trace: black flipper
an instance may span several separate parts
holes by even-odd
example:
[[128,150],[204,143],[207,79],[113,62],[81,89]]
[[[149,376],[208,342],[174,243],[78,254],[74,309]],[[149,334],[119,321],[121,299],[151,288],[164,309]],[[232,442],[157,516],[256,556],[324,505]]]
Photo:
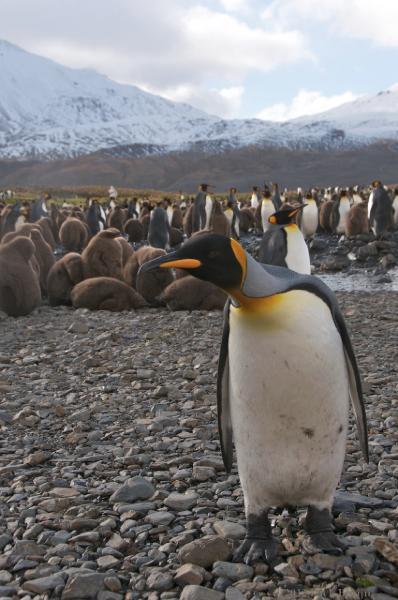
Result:
[[227,472],[231,471],[233,459],[233,440],[229,398],[229,363],[228,359],[229,325],[229,314],[231,301],[227,300],[224,310],[224,321],[222,338],[219,356],[217,384],[218,427],[223,461]]

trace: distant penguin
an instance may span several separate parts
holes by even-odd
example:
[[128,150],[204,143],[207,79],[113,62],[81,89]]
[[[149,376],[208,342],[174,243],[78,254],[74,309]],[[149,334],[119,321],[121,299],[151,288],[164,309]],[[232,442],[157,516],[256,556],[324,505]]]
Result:
[[394,197],[392,205],[393,211],[393,220],[395,228],[397,228],[398,226],[398,188],[395,188],[394,193]]
[[68,217],[63,223],[60,229],[59,235],[60,237],[60,241],[64,249],[68,252],[81,252],[87,243],[88,233],[86,226],[78,218]]
[[349,237],[370,232],[369,231],[369,223],[367,213],[367,205],[364,202],[360,203],[354,203],[347,215],[346,224],[346,229],[345,234]]
[[70,295],[73,288],[76,284],[83,280],[83,266],[81,256],[77,253],[69,253],[65,255],[52,266],[48,274],[47,281],[47,293],[50,306],[67,305],[71,305],[71,300]]
[[278,183],[273,183],[272,186],[272,201],[274,205],[275,209],[275,211],[279,211],[282,203],[279,191],[279,187]]
[[171,227],[182,230],[183,228],[183,214],[181,208],[176,204],[173,205],[173,210],[171,222]]
[[170,227],[171,227],[173,215],[173,208],[171,204],[171,200],[169,198],[165,198],[164,201],[165,208],[167,215],[168,220]]
[[147,247],[142,247],[134,253],[125,265],[123,273],[125,282],[136,289],[145,299],[149,303],[153,305],[158,305],[158,298],[162,292],[174,279],[173,274],[170,270],[158,269],[147,274],[137,277],[140,267],[147,262],[155,258],[166,255],[165,251],[159,248]]
[[29,314],[40,305],[41,299],[41,293],[38,275],[33,266],[33,262],[35,247],[32,241],[26,237],[20,236],[7,243],[0,244],[0,310],[10,316],[17,317]]
[[300,227],[305,239],[309,238],[315,235],[317,230],[319,221],[318,208],[317,204],[315,200],[311,194],[307,194],[305,201],[305,207],[302,212],[300,224]]
[[122,281],[109,277],[93,277],[80,282],[71,290],[71,299],[72,303],[75,308],[86,308],[90,310],[108,310],[113,312],[117,312],[139,308],[146,306],[146,302],[138,292]]
[[31,230],[31,238],[35,246],[35,256],[39,265],[40,273],[40,287],[43,296],[47,295],[47,279],[49,271],[54,264],[55,260],[51,247],[45,240],[39,228]]
[[319,217],[320,225],[324,232],[328,233],[332,233],[331,217],[335,202],[331,199],[325,201],[321,204],[320,209]]
[[125,222],[124,227],[124,233],[128,236],[128,240],[130,244],[140,243],[144,238],[144,228],[141,222],[136,218],[130,218]]
[[311,274],[310,258],[308,248],[302,233],[294,221],[299,211],[304,209],[305,205],[301,205],[290,210],[285,209],[275,213],[268,218],[271,226],[263,235],[260,245],[258,260],[262,263],[285,267],[302,274]]
[[205,204],[206,220],[205,229],[210,229],[210,223],[211,217],[213,210],[213,199],[210,194],[206,194]]
[[372,203],[369,219],[369,223],[376,237],[381,237],[392,227],[393,219],[393,209],[392,202],[389,195],[380,182],[376,182],[379,183],[374,187]]
[[341,190],[339,199],[335,202],[333,208],[331,216],[332,232],[339,234],[344,234],[346,230],[346,222],[348,213],[350,209],[350,204],[348,196],[346,190]]
[[261,205],[261,221],[263,232],[265,232],[270,228],[269,217],[275,212],[275,208],[273,203],[271,197],[269,190],[265,190],[263,199]]
[[193,222],[194,206],[192,203],[187,209],[184,215],[183,220],[183,228],[184,234],[188,237],[192,236],[193,230]]
[[250,204],[252,209],[256,210],[260,204],[260,201],[258,193],[258,187],[253,185],[251,199]]
[[151,246],[157,248],[165,249],[169,248],[170,234],[170,226],[166,210],[162,206],[158,206],[151,211],[148,235],[148,241]]
[[199,184],[198,192],[195,198],[193,203],[192,216],[192,233],[202,230],[206,227],[206,200],[209,184]]
[[234,238],[238,240],[240,236],[239,210],[237,198],[237,190],[235,187],[231,187],[229,191],[228,205],[232,210],[231,233]]
[[209,225],[209,229],[215,233],[219,233],[225,235],[231,235],[230,222],[226,215],[225,215],[220,202],[216,199],[214,199],[213,208],[211,216]]
[[255,227],[255,219],[253,209],[247,207],[243,207],[239,212],[239,224],[241,232],[246,233]]
[[223,310],[227,297],[224,291],[208,282],[202,281],[194,277],[188,275],[169,284],[163,291],[160,297],[161,302],[165,304],[169,309],[174,311],[181,310]]
[[123,209],[120,205],[116,205],[110,212],[108,216],[108,226],[113,227],[117,229],[122,233],[124,224],[126,219],[125,220],[125,215]]
[[83,269],[85,278],[102,277],[100,276],[116,278],[121,280],[123,279],[122,270],[123,267],[122,262],[123,254],[121,244],[116,240],[120,235],[119,230],[112,228],[100,232],[92,238],[82,253]]
[[334,532],[331,508],[344,463],[348,428],[350,399],[354,409],[363,456],[368,460],[368,446],[366,416],[357,364],[343,316],[332,291],[318,278],[299,274],[284,268],[259,264],[234,240],[213,234],[192,239],[176,252],[152,261],[141,268],[144,273],[156,268],[182,267],[191,275],[217,285],[231,296],[224,311],[224,326],[219,357],[217,385],[218,420],[222,454],[226,470],[230,473],[233,463],[233,444],[235,444],[238,472],[243,493],[248,533],[233,557],[236,561],[249,563],[263,560],[274,565],[279,549],[268,518],[270,507],[308,506],[304,526],[307,534],[302,541],[303,550],[311,554],[322,552],[341,554],[345,547]]

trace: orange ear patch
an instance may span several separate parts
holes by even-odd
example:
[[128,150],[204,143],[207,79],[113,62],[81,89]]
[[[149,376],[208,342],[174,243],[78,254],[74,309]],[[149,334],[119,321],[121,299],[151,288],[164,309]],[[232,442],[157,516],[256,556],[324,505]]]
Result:
[[247,260],[245,251],[241,245],[235,240],[232,237],[230,240],[232,250],[237,260],[241,267],[242,271],[241,287],[246,277],[247,267]]

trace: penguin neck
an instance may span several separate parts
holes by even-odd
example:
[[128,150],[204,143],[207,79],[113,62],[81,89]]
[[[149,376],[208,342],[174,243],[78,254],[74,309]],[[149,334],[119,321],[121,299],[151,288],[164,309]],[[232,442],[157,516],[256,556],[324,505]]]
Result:
[[270,306],[279,300],[281,289],[280,284],[276,278],[264,269],[262,265],[253,259],[250,255],[246,253],[246,268],[240,288],[226,290],[231,297],[233,305],[237,308],[242,308],[250,310],[265,309],[265,304]]

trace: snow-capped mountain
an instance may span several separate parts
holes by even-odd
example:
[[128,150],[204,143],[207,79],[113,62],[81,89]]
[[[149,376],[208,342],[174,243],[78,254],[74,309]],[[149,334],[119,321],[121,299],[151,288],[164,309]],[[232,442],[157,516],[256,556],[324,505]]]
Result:
[[136,156],[144,154],[160,154],[175,150],[199,149],[203,152],[216,152],[253,145],[295,148],[331,147],[336,148],[368,144],[381,139],[398,139],[398,90],[390,90],[374,96],[364,97],[316,116],[304,117],[283,123],[278,123],[256,119],[226,120],[207,114],[186,104],[176,103],[146,92],[134,86],[119,84],[92,70],[71,69],[39,56],[30,53],[8,42],[0,41],[0,158],[67,158],[115,147],[129,148]]

